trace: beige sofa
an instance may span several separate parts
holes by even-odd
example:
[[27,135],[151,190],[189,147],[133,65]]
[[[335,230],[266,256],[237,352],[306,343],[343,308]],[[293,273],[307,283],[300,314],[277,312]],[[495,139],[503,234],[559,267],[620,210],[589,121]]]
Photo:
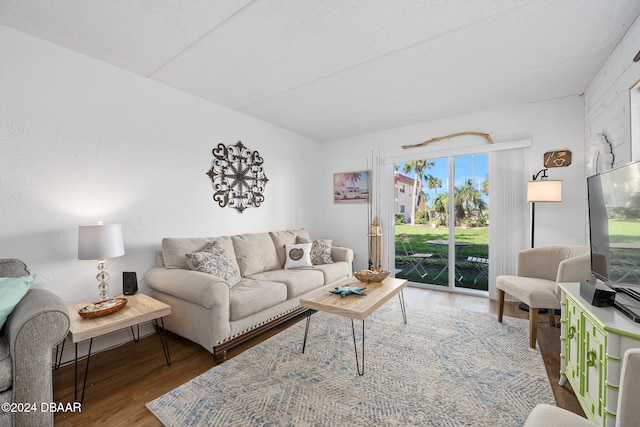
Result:
[[[284,269],[287,260],[286,245],[296,244],[302,239],[311,240],[306,229],[205,238],[164,238],[156,267],[146,274],[145,279],[155,298],[170,305],[172,313],[164,321],[166,329],[199,344],[212,353],[217,361],[225,361],[227,350],[280,323],[292,318],[306,311],[298,305],[300,297],[321,286],[334,283],[352,275],[353,250],[347,248],[326,246],[331,241],[318,241],[313,243],[323,243],[330,254],[330,263],[322,264],[315,263],[310,267]],[[201,254],[205,247],[217,254],[213,262],[225,260],[226,269],[216,270],[216,275],[194,270],[194,254]]]

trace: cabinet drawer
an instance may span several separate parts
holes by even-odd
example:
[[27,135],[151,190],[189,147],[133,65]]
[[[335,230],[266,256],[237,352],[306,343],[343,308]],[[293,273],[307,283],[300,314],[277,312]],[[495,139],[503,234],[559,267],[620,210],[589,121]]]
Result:
[[579,335],[581,330],[580,324],[582,316],[581,311],[571,299],[566,299],[566,306],[565,341],[564,340],[565,350],[565,369],[564,373],[574,389],[575,393],[582,395],[582,385],[579,367],[580,344],[581,340]]
[[584,330],[582,358],[584,369],[583,394],[587,407],[583,408],[585,412],[589,412],[588,417],[597,423],[601,426],[604,415],[605,401],[606,395],[604,391],[607,365],[606,356],[606,342],[607,336],[604,330],[587,315],[583,315],[584,326]]

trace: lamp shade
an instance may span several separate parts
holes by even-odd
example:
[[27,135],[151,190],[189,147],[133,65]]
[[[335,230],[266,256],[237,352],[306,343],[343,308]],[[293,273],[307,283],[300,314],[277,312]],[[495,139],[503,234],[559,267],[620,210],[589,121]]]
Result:
[[562,180],[535,180],[528,182],[527,191],[527,202],[562,202]]
[[121,256],[125,254],[121,224],[98,224],[100,225],[78,226],[78,259],[83,260],[91,260],[111,258]]

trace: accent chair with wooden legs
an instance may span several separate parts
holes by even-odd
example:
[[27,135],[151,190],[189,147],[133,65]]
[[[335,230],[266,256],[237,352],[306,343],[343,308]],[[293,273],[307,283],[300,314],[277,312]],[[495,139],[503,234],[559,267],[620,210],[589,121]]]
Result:
[[560,245],[534,248],[521,251],[517,254],[516,276],[506,275],[498,276],[496,280],[499,304],[498,321],[502,323],[504,307],[505,294],[509,294],[529,306],[529,317],[530,347],[535,348],[537,337],[538,311],[542,309],[549,309],[549,323],[555,326],[555,310],[561,308],[560,301],[560,293],[557,287],[557,283],[569,283],[591,278],[590,259],[589,247],[583,246]]

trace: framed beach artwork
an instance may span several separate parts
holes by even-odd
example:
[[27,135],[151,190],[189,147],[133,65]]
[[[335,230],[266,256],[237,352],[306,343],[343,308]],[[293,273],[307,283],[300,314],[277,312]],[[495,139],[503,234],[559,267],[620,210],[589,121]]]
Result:
[[363,170],[359,171],[336,173],[334,174],[333,193],[334,203],[368,203],[370,196],[370,185],[371,171]]

